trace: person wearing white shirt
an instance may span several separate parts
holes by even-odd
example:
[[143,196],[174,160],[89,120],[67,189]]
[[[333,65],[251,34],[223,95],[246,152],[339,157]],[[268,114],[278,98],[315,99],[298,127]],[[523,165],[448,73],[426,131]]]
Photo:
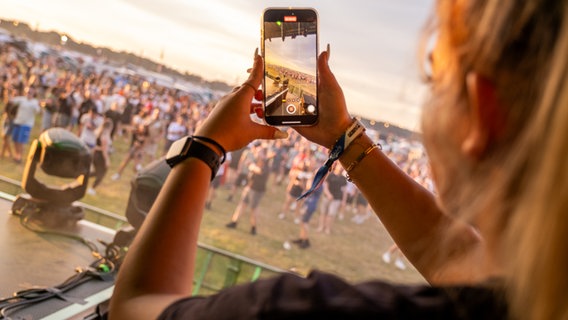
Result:
[[35,97],[35,91],[31,88],[25,88],[25,96],[18,96],[13,98],[12,102],[19,106],[13,122],[12,139],[14,143],[14,149],[15,153],[13,158],[16,163],[21,163],[23,148],[29,141],[30,133],[35,121],[35,115],[41,111],[41,109],[38,101]]
[[184,118],[180,115],[178,115],[175,120],[168,125],[166,135],[166,142],[164,148],[165,151],[169,150],[172,143],[180,139],[184,136],[188,134],[188,129],[185,124]]

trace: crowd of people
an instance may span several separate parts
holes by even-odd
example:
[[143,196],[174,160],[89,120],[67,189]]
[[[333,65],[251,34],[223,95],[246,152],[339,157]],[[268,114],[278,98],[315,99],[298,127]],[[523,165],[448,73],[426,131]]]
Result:
[[[191,133],[208,114],[211,104],[196,102],[188,94],[149,83],[142,78],[104,71],[99,73],[91,69],[72,69],[56,56],[44,55],[39,57],[5,44],[0,49],[0,71],[2,103],[6,106],[17,105],[17,117],[12,117],[4,107],[4,131],[1,156],[21,163],[23,146],[28,143],[31,130],[35,123],[36,114],[41,112],[41,131],[54,127],[62,127],[75,133],[93,151],[92,182],[86,193],[96,196],[96,190],[108,175],[111,159],[119,164],[117,171],[111,174],[109,183],[118,180],[129,165],[136,171],[142,170],[143,166],[164,155],[173,142]],[[235,228],[240,217],[248,212],[250,220],[250,233],[255,236],[260,220],[273,218],[288,219],[299,225],[298,239],[284,242],[284,248],[291,249],[290,242],[304,249],[311,247],[309,233],[312,216],[318,212],[315,231],[331,235],[335,219],[344,220],[349,214],[353,223],[360,224],[373,215],[367,201],[353,183],[347,182],[341,166],[336,166],[322,187],[312,196],[300,201],[295,200],[311,186],[314,173],[325,161],[328,150],[308,141],[290,129],[290,139],[258,142],[229,154],[226,162],[212,183],[206,207],[211,210],[215,201],[236,201],[237,205],[226,227]],[[408,174],[428,188],[433,190],[424,153],[412,150],[405,139],[383,135],[380,141],[390,158]],[[259,209],[268,185],[286,185],[281,202],[271,203],[261,219]],[[116,152],[112,143],[117,139],[129,142],[128,152]],[[228,196],[225,200],[214,196],[219,186],[228,189]]]
[[[568,319],[566,270],[568,266],[567,232],[568,228],[568,179],[565,156],[568,149],[568,8],[565,1],[471,1],[437,1],[423,39],[424,80],[429,84],[429,93],[422,112],[423,139],[436,188],[436,195],[412,178],[389,157],[349,114],[347,101],[330,65],[331,46],[318,57],[318,81],[320,112],[315,126],[293,128],[303,137],[323,147],[334,146],[323,171],[339,163],[362,192],[398,247],[429,283],[404,284],[375,280],[352,284],[335,274],[314,270],[306,277],[286,273],[225,289],[208,297],[191,297],[195,275],[199,235],[208,189],[226,151],[234,151],[258,140],[289,138],[289,133],[250,120],[251,101],[265,74],[262,57],[256,50],[250,75],[244,83],[222,98],[196,132],[194,140],[198,147],[170,158],[173,167],[119,271],[110,303],[110,318],[125,319],[384,319]],[[409,164],[407,171],[420,174],[420,164]]]
[[[208,113],[209,103],[196,100],[189,93],[157,85],[139,76],[126,75],[115,71],[101,70],[84,66],[73,66],[57,55],[44,54],[37,56],[27,50],[8,44],[2,44],[0,48],[0,96],[4,111],[2,117],[3,131],[2,144],[0,156],[21,163],[23,148],[29,142],[31,131],[35,125],[35,116],[41,112],[41,132],[53,127],[64,128],[76,134],[95,153],[95,181],[88,193],[96,194],[95,188],[100,184],[109,168],[111,159],[121,162],[118,171],[111,176],[116,181],[131,161],[135,170],[141,170],[145,164],[163,155],[171,143],[182,136],[189,134]],[[128,140],[130,145],[129,152],[123,155],[114,153],[113,141],[118,138]],[[159,144],[165,146],[158,151]]]
[[[348,215],[354,224],[361,224],[374,215],[366,199],[353,183],[347,181],[345,172],[341,166],[335,166],[326,179],[321,188],[305,199],[297,200],[302,194],[310,188],[313,181],[314,174],[327,158],[328,150],[304,139],[294,131],[290,130],[288,140],[257,141],[240,150],[230,153],[230,160],[226,162],[223,174],[218,174],[212,183],[214,189],[218,188],[221,178],[229,193],[226,201],[238,200],[237,206],[225,227],[235,229],[239,219],[245,211],[249,208],[250,233],[255,236],[259,219],[258,207],[266,190],[266,184],[275,185],[285,184],[285,193],[281,204],[272,202],[264,205],[269,207],[263,218],[268,219],[276,218],[283,220],[287,219],[300,226],[298,238],[289,241],[284,239],[283,247],[289,251],[294,243],[303,250],[312,246],[309,238],[310,222],[314,214],[320,214],[315,222],[315,231],[328,235],[332,233],[333,223],[337,220],[344,221]],[[388,135],[385,139],[379,139],[390,159],[416,181],[432,192],[435,192],[425,154],[420,148],[413,149],[406,139]],[[402,270],[406,269],[401,255],[396,260],[395,266]],[[209,200],[206,205],[209,210],[213,203]],[[390,260],[383,259],[387,264]]]

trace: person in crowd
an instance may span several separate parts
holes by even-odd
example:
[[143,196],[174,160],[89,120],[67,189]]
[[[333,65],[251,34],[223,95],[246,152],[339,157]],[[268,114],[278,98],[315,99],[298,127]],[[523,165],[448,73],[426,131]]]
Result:
[[241,198],[231,218],[231,222],[226,225],[227,228],[236,228],[239,217],[248,209],[250,209],[250,223],[251,227],[250,232],[253,236],[257,234],[258,208],[263,197],[266,191],[266,187],[270,172],[267,156],[265,148],[259,146],[254,149],[253,153],[254,161],[249,165],[248,169],[250,177],[247,184],[242,192]]
[[382,254],[382,259],[386,264],[390,264],[393,260],[394,258],[394,263],[395,267],[401,270],[405,270],[406,269],[406,265],[403,260],[403,256],[400,250],[396,244],[396,243],[389,247],[389,249]]
[[342,174],[343,168],[339,165],[336,164],[328,176],[323,186],[323,194],[325,198],[320,215],[319,225],[317,231],[322,233],[322,231],[326,234],[331,234],[333,223],[336,217],[343,214],[345,206],[347,195],[344,191],[344,187],[346,186],[347,182],[345,178]]
[[281,140],[278,140],[273,143],[270,153],[272,154],[268,157],[272,159],[270,163],[272,174],[274,176],[273,183],[276,185],[281,185],[284,179],[285,163],[287,162],[288,150],[289,146],[283,144]]
[[289,174],[289,182],[286,191],[286,197],[281,210],[277,217],[280,219],[285,219],[291,209],[294,211],[294,223],[299,224],[300,222],[300,215],[304,201],[302,200],[298,201],[297,199],[302,195],[306,188],[312,175],[312,168],[310,159],[305,157],[301,157],[302,152],[295,157],[302,159],[296,161]]
[[144,146],[144,155],[146,159],[146,163],[153,161],[156,157],[158,149],[158,144],[164,136],[164,127],[163,122],[161,118],[162,111],[158,107],[154,107],[148,116],[143,120],[144,124],[147,128],[148,134],[147,139]]
[[240,160],[243,154],[247,149],[246,145],[245,147],[231,152],[231,158],[228,162],[228,165],[226,175],[227,185],[229,189],[230,187],[231,192],[227,198],[227,201],[232,201],[233,197],[232,193],[234,188],[236,188],[235,184],[240,177],[239,170],[239,166]]
[[35,123],[35,117],[41,110],[38,100],[36,98],[36,93],[34,88],[26,87],[24,91],[24,95],[15,97],[11,101],[17,108],[13,122],[13,126],[11,131],[12,139],[14,146],[14,153],[13,160],[17,163],[21,163],[22,159],[24,146],[29,142],[31,131]]
[[[366,134],[359,136],[337,159],[367,199],[403,253],[430,285],[397,285],[376,281],[353,285],[331,274],[314,272],[305,278],[287,274],[228,289],[210,297],[190,297],[199,228],[212,168],[196,154],[175,165],[122,265],[110,304],[110,317],[115,319],[234,318],[330,318],[483,319],[562,319],[568,317],[566,270],[568,266],[568,216],[568,178],[565,156],[568,146],[568,7],[564,1],[502,1],[458,0],[438,1],[429,34],[436,37],[424,42],[433,46],[433,51],[425,53],[431,95],[423,111],[423,135],[437,189],[437,197],[409,177],[387,158]],[[262,79],[262,58],[255,55],[255,64],[250,77],[242,86],[222,99],[195,134],[217,142],[203,144],[221,158],[223,150],[236,150],[256,139],[271,139],[283,136],[274,128],[252,123],[249,116],[250,102]],[[321,108],[317,126],[296,128],[303,136],[323,146],[331,146],[354,125],[340,87],[329,67],[328,50],[321,54],[317,65]]]
[[176,115],[175,121],[169,122],[171,123],[167,126],[166,133],[166,142],[164,145],[164,154],[168,151],[172,143],[178,140],[188,134],[188,130],[185,124],[184,117],[181,115]]
[[54,121],[54,126],[63,128],[68,130],[71,126],[71,120],[75,102],[73,98],[72,93],[69,89],[60,89],[57,101],[57,110]]
[[111,120],[112,121],[112,125],[111,138],[114,139],[116,132],[121,129],[119,128],[120,124],[121,113],[119,109],[119,105],[117,101],[112,101],[110,107],[104,114],[104,117]]
[[229,192],[227,199],[227,201],[232,201],[239,189],[245,187],[249,182],[249,170],[250,164],[254,163],[254,153],[256,148],[260,147],[260,142],[256,143],[253,143],[243,150],[240,157],[238,161],[238,166],[236,172],[236,176]]
[[14,125],[13,122],[17,112],[18,105],[11,101],[10,93],[6,93],[7,96],[5,106],[1,116],[2,118],[2,146],[0,152],[0,158],[13,158],[12,137],[12,133]]
[[232,156],[231,152],[226,153],[225,161],[219,168],[215,177],[211,182],[206,203],[205,207],[208,211],[212,209],[213,202],[216,197],[217,191],[221,185],[225,183],[226,179],[226,174],[228,169],[229,163],[231,160]]
[[101,126],[104,121],[104,119],[98,112],[96,107],[89,109],[89,112],[81,117],[81,132],[79,136],[82,141],[92,150],[96,146],[97,140],[96,130]]
[[361,224],[367,220],[371,215],[368,202],[363,194],[360,190],[356,189],[355,190],[353,202],[355,207],[355,215],[352,217],[351,221],[357,224]]
[[91,187],[87,189],[87,193],[91,195],[96,195],[96,189],[103,180],[110,166],[110,155],[109,153],[112,143],[111,133],[113,129],[113,120],[105,117],[103,124],[95,131],[96,137],[96,144],[93,150],[93,155],[92,162],[95,170],[92,174],[95,178],[95,180]]
[[299,237],[291,241],[294,244],[298,245],[302,249],[306,249],[310,247],[311,243],[309,239],[309,225],[311,218],[318,208],[320,201],[321,196],[323,193],[324,188],[318,188],[305,200],[305,204],[300,225]]
[[144,123],[140,123],[135,126],[135,130],[132,134],[132,142],[129,150],[122,160],[116,173],[111,176],[111,179],[114,181],[119,180],[123,172],[131,160],[134,161],[134,170],[139,172],[142,168],[142,162],[144,154],[144,147],[146,142],[148,138],[148,127]]
[[85,90],[84,93],[84,98],[79,107],[79,112],[77,132],[80,134],[83,128],[82,121],[83,116],[88,113],[92,110],[97,110],[97,106],[93,97],[94,93],[93,95],[90,90]]
[[345,208],[344,208],[346,212],[356,212],[356,209],[355,198],[357,190],[356,186],[352,183],[347,183],[343,191],[345,192],[346,196]]
[[57,99],[54,93],[55,89],[50,87],[45,93],[45,95],[41,104],[42,108],[42,120],[41,131],[47,130],[52,127],[54,119],[54,114],[56,114],[57,108]]

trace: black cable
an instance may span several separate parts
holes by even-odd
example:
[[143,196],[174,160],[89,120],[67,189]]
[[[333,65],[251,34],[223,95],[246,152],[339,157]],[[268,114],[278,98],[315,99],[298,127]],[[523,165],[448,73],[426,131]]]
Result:
[[77,241],[87,246],[95,256],[100,254],[95,244],[91,241],[84,238],[80,236],[75,235],[53,230],[41,229],[36,229],[32,227],[29,223],[29,218],[30,214],[25,214],[23,210],[20,216],[20,224],[27,229],[33,232],[40,234],[48,234],[55,235],[72,239]]
[[32,227],[29,223],[29,214],[23,214],[23,209],[20,222],[24,227],[31,231],[42,234],[51,234],[70,238],[78,241],[87,246],[91,251],[91,253],[98,259],[93,262],[84,270],[80,270],[75,274],[67,279],[62,283],[53,287],[25,289],[17,292],[11,297],[0,299],[0,319],[10,320],[9,314],[26,306],[41,302],[51,298],[58,297],[65,299],[62,294],[92,279],[108,280],[116,269],[116,263],[121,257],[121,251],[119,247],[113,244],[109,244],[99,240],[105,247],[105,256],[102,256],[97,247],[93,242],[79,236],[51,230],[37,229]]
[[15,311],[25,306],[37,303],[58,296],[94,278],[94,277],[98,278],[101,277],[90,269],[74,275],[66,280],[62,284],[49,288],[36,288],[23,290],[15,293],[13,297],[7,298],[0,302],[0,319],[8,319],[8,311]]

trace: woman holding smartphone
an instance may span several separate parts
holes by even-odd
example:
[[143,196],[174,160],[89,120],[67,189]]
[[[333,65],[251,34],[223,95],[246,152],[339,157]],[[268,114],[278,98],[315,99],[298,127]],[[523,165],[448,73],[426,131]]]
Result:
[[[423,133],[439,195],[438,199],[398,169],[365,134],[355,138],[353,146],[339,156],[338,160],[365,196],[405,255],[432,285],[419,286],[395,285],[377,281],[352,285],[332,275],[314,272],[306,279],[289,274],[232,288],[206,298],[190,298],[198,231],[214,162],[209,164],[193,155],[175,166],[127,256],[119,274],[111,304],[111,318],[122,319],[171,318],[236,319],[260,318],[275,319],[291,318],[472,319],[562,319],[568,317],[568,283],[566,273],[568,266],[568,170],[565,156],[568,152],[568,9],[565,1],[491,1],[458,0],[438,2],[430,33],[437,36],[433,53],[425,52],[430,68],[431,97],[424,107]],[[235,150],[255,139],[272,139],[286,136],[274,128],[253,123],[249,117],[250,102],[263,75],[261,58],[256,55],[253,71],[245,84],[221,100],[196,134],[211,141],[203,143],[221,158],[224,150]],[[326,147],[331,146],[355,124],[348,113],[342,91],[328,66],[329,49],[318,59],[320,104],[327,107],[320,110],[318,125],[311,127],[297,127],[297,131],[312,141]]]

